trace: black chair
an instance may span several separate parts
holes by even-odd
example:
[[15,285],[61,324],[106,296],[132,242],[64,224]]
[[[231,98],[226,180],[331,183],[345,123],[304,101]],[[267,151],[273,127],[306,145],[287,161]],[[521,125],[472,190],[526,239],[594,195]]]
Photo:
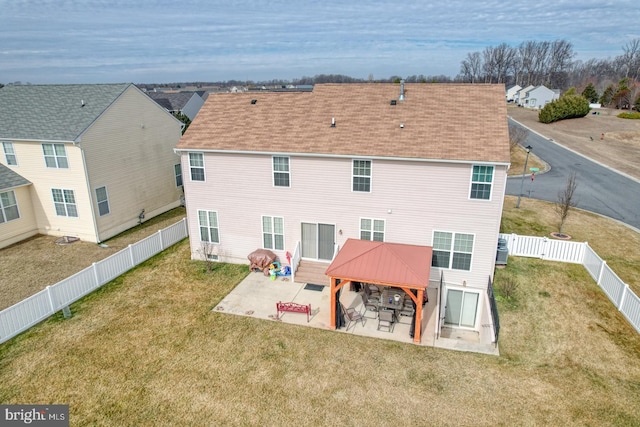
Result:
[[394,322],[394,315],[393,311],[387,310],[380,310],[378,314],[378,330],[385,329],[389,332],[393,332]]

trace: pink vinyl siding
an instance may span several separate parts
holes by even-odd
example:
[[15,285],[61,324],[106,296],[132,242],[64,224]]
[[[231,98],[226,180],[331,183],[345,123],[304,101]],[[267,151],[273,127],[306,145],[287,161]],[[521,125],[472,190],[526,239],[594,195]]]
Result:
[[[284,217],[285,251],[275,251],[283,261],[287,251],[293,253],[296,242],[301,239],[301,222],[335,224],[337,244],[341,245],[349,238],[360,238],[360,217],[385,220],[384,241],[431,246],[433,230],[475,234],[471,271],[445,270],[446,281],[483,287],[493,272],[506,174],[504,166],[496,166],[491,200],[469,200],[469,192],[472,164],[462,164],[372,159],[371,193],[352,192],[352,158],[338,158],[290,156],[291,187],[273,187],[272,155],[205,153],[206,182],[185,182],[187,211],[189,216],[192,256],[199,259],[198,250],[200,246],[196,213],[198,209],[217,210],[220,230],[220,241],[218,252],[222,261],[247,263],[246,255],[262,246],[262,215]],[[432,281],[440,278],[440,269],[432,268]],[[182,170],[187,170],[187,154],[182,154]]]

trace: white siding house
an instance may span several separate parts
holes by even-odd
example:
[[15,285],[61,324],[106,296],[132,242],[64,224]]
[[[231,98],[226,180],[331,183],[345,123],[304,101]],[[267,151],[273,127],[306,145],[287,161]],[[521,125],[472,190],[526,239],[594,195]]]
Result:
[[542,85],[540,85],[528,91],[523,99],[522,104],[524,107],[536,109],[541,109],[547,104],[559,98],[559,93],[553,90],[549,89]]
[[[503,85],[358,84],[316,85],[312,92],[283,93],[211,94],[175,150],[181,154],[192,258],[203,259],[203,244],[212,243],[217,260],[236,263],[248,263],[247,255],[258,248],[272,249],[285,263],[288,255],[300,251],[303,260],[329,263],[347,238],[379,240],[433,247],[434,258],[423,261],[432,265],[431,281],[435,288],[444,277],[442,292],[445,301],[451,291],[450,307],[457,308],[441,314],[450,326],[479,331],[488,313],[486,293],[488,281],[493,278],[497,244],[509,159],[508,131]],[[470,97],[472,102],[459,105],[460,97]]]
[[[143,210],[145,220],[180,205],[182,190],[176,181],[180,160],[172,151],[181,135],[181,123],[144,94],[132,84],[108,84],[104,85],[41,85],[7,86],[0,90],[0,137],[5,153],[0,158],[1,163],[30,182],[31,205],[21,208],[21,215],[33,215],[38,233],[56,236],[73,236],[89,242],[100,242],[136,225],[141,219]],[[12,153],[7,157],[7,149]]]

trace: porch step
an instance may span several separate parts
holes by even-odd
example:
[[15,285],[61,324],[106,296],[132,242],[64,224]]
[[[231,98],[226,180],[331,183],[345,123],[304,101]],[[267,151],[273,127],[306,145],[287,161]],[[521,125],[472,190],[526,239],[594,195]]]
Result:
[[330,282],[329,277],[324,274],[329,264],[327,263],[309,261],[305,260],[301,260],[297,270],[295,273],[295,281],[299,283],[309,283],[327,286],[330,286]]

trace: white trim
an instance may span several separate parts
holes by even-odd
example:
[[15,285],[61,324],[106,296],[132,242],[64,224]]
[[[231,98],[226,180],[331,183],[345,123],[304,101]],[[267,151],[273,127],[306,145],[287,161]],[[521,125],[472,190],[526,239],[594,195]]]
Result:
[[[201,243],[220,244],[221,239],[220,236],[220,221],[218,211],[214,210],[201,209],[197,209],[198,229],[198,241]],[[217,231],[218,237],[217,241],[208,240],[210,241],[203,241],[201,238],[201,227],[204,227],[200,223],[200,212],[207,212],[207,222],[206,229],[207,227],[208,236],[211,240],[211,233],[210,229],[215,228]],[[213,227],[209,224],[209,212],[212,212],[216,214],[216,227]]]
[[[272,187],[277,188],[291,188],[291,161],[289,156],[271,155],[272,177]],[[287,159],[287,172],[281,171],[276,171],[274,162],[275,158],[283,158]],[[276,185],[275,182],[275,173],[282,173],[282,174],[286,173],[288,176],[288,186]]]
[[[481,310],[483,305],[482,300],[482,296],[483,290],[478,288],[473,288],[457,285],[449,285],[445,283],[444,286],[444,297],[442,303],[443,310],[442,319],[442,327],[452,327],[458,329],[473,331],[479,331],[479,326],[478,328]],[[453,290],[462,291],[464,297],[464,293],[474,293],[478,295],[476,310],[473,327],[458,325],[449,324],[445,323],[446,313],[446,307],[448,302],[449,290]],[[484,292],[486,295],[486,290]]]
[[[260,219],[261,225],[261,248],[276,251],[284,251],[286,247],[285,230],[285,221],[284,216],[272,215],[261,215]],[[273,247],[269,248],[264,245],[264,236],[266,233],[264,229],[264,217],[270,218],[272,230],[269,234],[271,234],[272,238]],[[276,233],[275,230],[275,219],[278,218],[282,220],[282,234]],[[275,239],[275,235],[282,235],[283,246],[282,249],[276,248]]]
[[[308,221],[300,220],[299,224],[301,251],[300,250],[301,255],[301,259],[329,263],[333,260],[321,259],[318,257],[319,253],[319,238],[316,239],[316,258],[302,257],[302,224],[312,224],[316,226],[316,231],[318,231],[319,225],[329,225],[334,227],[334,247],[336,240],[336,234],[338,229],[336,223],[332,223],[320,221]],[[317,238],[320,234],[316,234]]]
[[[285,152],[275,153],[272,151],[253,151],[231,150],[207,149],[190,149],[174,148],[175,154],[193,152],[229,154],[283,156],[296,157],[332,158],[349,159],[355,159],[354,155],[350,154],[346,154],[342,155],[338,154],[310,153]],[[509,166],[511,162],[466,160],[446,159],[437,159],[402,157],[380,156],[358,156],[357,159],[370,160],[410,161],[415,162],[444,163],[499,166]]]
[[[54,211],[55,215],[59,217],[72,218],[79,218],[79,214],[78,203],[75,194],[75,190],[66,188],[56,188],[50,187],[50,193],[52,197],[52,201],[54,206]],[[65,215],[59,215],[56,208],[56,203],[62,203],[60,202],[56,202],[53,194],[53,190],[57,190],[62,192],[63,199],[63,203],[65,208]],[[66,202],[66,199],[64,195],[64,191],[70,191],[73,193],[74,203],[70,203]],[[75,206],[76,212],[76,216],[72,216],[68,214],[67,204],[71,204]]]
[[[205,158],[204,153],[200,152],[190,152],[188,156],[189,174],[190,183],[191,182],[206,182],[206,175]],[[200,154],[202,157],[202,166],[192,166],[191,163],[191,158],[190,154]],[[203,180],[194,180],[192,170],[193,168],[197,168],[200,169],[201,167],[203,174]],[[184,177],[183,179],[183,184],[184,182]]]
[[[362,240],[362,231],[368,231],[371,233],[371,237],[370,241],[375,241],[373,238],[375,232],[374,221],[382,221],[384,229],[382,232],[383,236],[383,242],[385,241],[386,233],[386,220],[384,219],[368,217],[359,217],[358,226],[358,239]],[[362,219],[371,220],[371,230],[363,230],[362,225]]]
[[[495,165],[487,164],[480,164],[474,163],[473,165],[472,163],[468,193],[468,200],[490,202],[492,201],[493,193],[495,182],[495,173],[496,169]],[[474,182],[473,180],[474,168],[476,166],[492,166],[491,183],[490,182],[491,188],[490,193],[488,199],[478,198],[472,198],[471,193]],[[475,182],[475,183],[482,184],[488,184],[479,181]]]
[[[98,215],[101,217],[109,215],[111,212],[108,190],[106,185],[101,185],[103,186],[95,187],[94,190],[95,195],[96,199],[96,205],[98,209]],[[106,201],[107,205],[108,212],[104,214],[100,214],[100,201],[98,198],[97,190],[103,188],[104,188],[106,199],[102,202]]]
[[18,214],[17,218],[10,219],[8,220],[5,213],[5,207],[2,203],[1,196],[0,199],[0,213],[2,216],[3,220],[0,224],[8,223],[8,222],[21,219],[20,209],[18,203],[18,199],[15,193],[12,189],[8,190],[4,189],[6,190],[0,190],[0,195],[11,192],[15,201],[15,206]]
[[[449,262],[449,267],[436,267],[432,265],[431,268],[436,268],[441,270],[445,270],[465,272],[471,272],[473,269],[474,254],[476,246],[476,241],[477,241],[475,233],[468,233],[452,231],[437,229],[433,229],[431,237],[431,247],[434,252],[441,249],[436,249],[434,246],[434,242],[435,232],[446,233],[452,234]],[[453,260],[453,256],[456,251],[454,250],[455,246],[455,238],[457,234],[464,235],[469,235],[473,236],[473,245],[472,250],[470,254],[471,258],[468,270],[452,268]],[[467,254],[467,252],[462,252],[458,251],[458,253],[463,254]]]
[[[373,162],[371,159],[361,158],[352,158],[351,165],[350,164],[351,172],[351,182],[350,184],[352,193],[372,193],[373,179],[372,180],[373,172]],[[353,164],[357,161],[369,162],[369,176],[363,175],[355,175],[354,169],[355,165]],[[366,178],[370,179],[369,180],[369,191],[360,191],[354,190],[354,177]]]
[[[5,158],[5,162],[6,162],[5,166],[9,167],[14,166],[19,166],[17,158],[17,155],[15,151],[15,147],[14,147],[12,142],[10,141],[0,141],[0,145],[2,145],[3,151]],[[8,155],[4,144],[8,144],[11,148],[12,152],[8,154],[11,155],[15,158],[15,164],[10,164],[10,163],[7,156]]]
[[[65,145],[60,143],[41,143],[42,152],[43,156],[43,159],[45,163],[45,167],[48,169],[70,169],[69,160],[66,149]],[[47,157],[51,157],[53,156],[45,154],[45,145],[49,145],[52,146],[54,152],[53,157],[55,159],[56,166],[55,167],[47,165]],[[55,146],[62,146],[64,152],[64,156],[58,156],[56,152]],[[64,157],[66,161],[66,167],[61,167],[59,163],[58,159]]]

